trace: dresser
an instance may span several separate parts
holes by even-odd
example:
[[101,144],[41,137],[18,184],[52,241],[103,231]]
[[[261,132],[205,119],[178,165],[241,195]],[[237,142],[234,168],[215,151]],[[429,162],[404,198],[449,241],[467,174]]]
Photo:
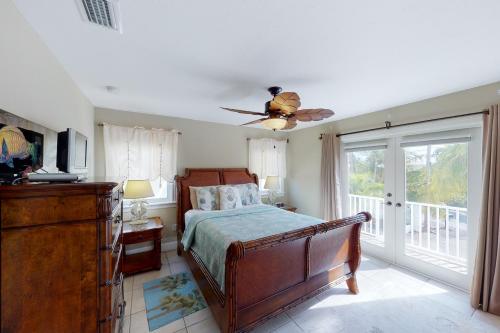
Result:
[[122,250],[122,200],[123,192],[121,182],[101,180],[89,181],[66,184],[52,184],[32,183],[13,186],[0,186],[1,271],[1,332],[69,332],[100,332],[109,333],[121,332],[125,304],[123,295]]

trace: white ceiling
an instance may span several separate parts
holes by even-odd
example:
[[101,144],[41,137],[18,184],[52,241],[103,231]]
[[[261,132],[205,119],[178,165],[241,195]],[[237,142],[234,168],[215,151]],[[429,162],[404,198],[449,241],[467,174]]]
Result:
[[[387,0],[371,1],[317,0],[313,1],[243,0],[198,1],[188,0],[119,0],[123,34],[82,21],[75,0],[15,0],[17,6],[93,104],[102,107],[239,125],[256,117],[229,113],[218,108],[222,106],[262,111],[270,96],[265,89],[270,85],[281,85],[285,91],[298,91],[304,108],[316,107],[331,108],[337,114],[326,121],[332,121],[494,82],[500,80],[500,31],[499,26],[500,0]],[[120,91],[116,94],[106,92],[105,85],[117,86]],[[320,123],[306,123],[299,128]]]

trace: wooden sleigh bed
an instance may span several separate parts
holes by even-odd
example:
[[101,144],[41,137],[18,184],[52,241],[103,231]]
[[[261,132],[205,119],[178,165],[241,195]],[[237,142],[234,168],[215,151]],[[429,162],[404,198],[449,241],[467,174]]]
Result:
[[184,177],[176,176],[177,192],[177,235],[178,239],[177,254],[185,257],[192,272],[211,310],[223,333],[248,331],[270,318],[275,316],[334,285],[345,281],[350,291],[357,294],[356,272],[361,260],[360,239],[360,228],[363,222],[368,222],[371,218],[370,213],[360,213],[355,216],[312,226],[247,242],[236,241],[231,243],[227,251],[225,266],[225,281],[223,291],[198,256],[192,249],[184,251],[181,241],[185,228],[184,217],[186,212],[191,209],[189,186],[205,186],[231,184],[258,183],[257,175],[251,175],[246,168],[186,169]]

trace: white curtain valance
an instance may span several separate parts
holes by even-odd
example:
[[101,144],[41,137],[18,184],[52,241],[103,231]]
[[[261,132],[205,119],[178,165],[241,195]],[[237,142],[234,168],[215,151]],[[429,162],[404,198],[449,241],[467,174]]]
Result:
[[280,140],[266,138],[262,139],[249,139],[249,168],[250,172],[257,174],[260,180],[265,180],[267,176],[278,176],[282,181],[286,176],[286,140]]
[[106,167],[106,176],[131,179],[148,179],[151,181],[163,180],[172,182],[176,174],[177,170],[178,131],[172,130],[135,128],[104,124],[103,126],[104,144]]

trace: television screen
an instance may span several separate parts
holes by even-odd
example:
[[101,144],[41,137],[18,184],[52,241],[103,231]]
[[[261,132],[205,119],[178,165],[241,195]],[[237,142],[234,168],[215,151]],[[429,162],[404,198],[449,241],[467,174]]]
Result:
[[17,173],[34,171],[42,167],[43,167],[43,142],[44,136],[40,133],[18,127],[13,126],[0,123],[0,173],[6,174],[13,173]]

